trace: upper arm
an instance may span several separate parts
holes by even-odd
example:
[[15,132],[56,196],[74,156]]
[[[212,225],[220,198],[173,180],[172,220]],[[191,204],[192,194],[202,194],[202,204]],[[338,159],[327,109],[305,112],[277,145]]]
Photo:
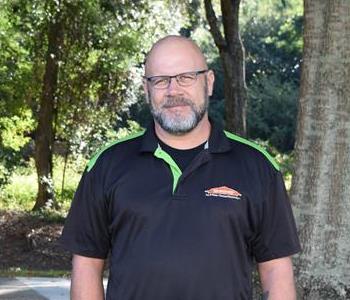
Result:
[[94,272],[97,274],[102,274],[104,267],[105,260],[104,259],[88,257],[83,256],[75,254],[73,256],[72,263],[73,271],[76,272],[86,272],[84,271],[90,272]]
[[282,299],[282,294],[284,299],[296,299],[293,271],[292,261],[290,257],[284,257],[282,258],[274,259],[266,262],[258,263],[258,269],[260,277],[261,284],[264,292],[269,295],[268,299]]
[[293,269],[291,257],[284,257],[276,259],[275,259],[260,263],[258,263],[258,269],[260,276],[264,276],[272,272],[285,272],[289,273],[289,272],[293,273]]
[[104,290],[102,278],[103,278],[104,259],[86,257],[74,254],[72,262],[73,268],[72,267],[71,288],[71,300],[104,300]]

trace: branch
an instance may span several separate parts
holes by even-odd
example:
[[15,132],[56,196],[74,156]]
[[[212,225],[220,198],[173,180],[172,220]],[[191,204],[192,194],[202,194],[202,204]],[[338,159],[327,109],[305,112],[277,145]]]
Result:
[[223,50],[226,46],[226,43],[219,29],[217,24],[218,24],[217,18],[214,11],[211,0],[204,0],[207,20],[209,24],[211,34],[212,34],[214,41],[219,50]]
[[239,41],[239,14],[240,0],[221,0],[221,9],[222,11],[224,32],[226,40],[229,44],[237,42],[238,39]]

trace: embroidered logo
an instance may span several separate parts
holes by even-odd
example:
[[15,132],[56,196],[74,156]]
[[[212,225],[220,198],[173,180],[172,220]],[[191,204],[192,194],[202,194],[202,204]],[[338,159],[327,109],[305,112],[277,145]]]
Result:
[[209,197],[210,196],[215,197],[232,198],[230,199],[240,200],[242,195],[242,194],[235,190],[226,186],[222,186],[220,187],[216,187],[205,190],[205,195]]

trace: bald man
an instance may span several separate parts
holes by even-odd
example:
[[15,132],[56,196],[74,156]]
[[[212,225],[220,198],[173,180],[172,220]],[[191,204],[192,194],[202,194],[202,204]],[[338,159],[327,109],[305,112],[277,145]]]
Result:
[[295,224],[279,167],[266,151],[253,143],[223,130],[208,118],[209,97],[213,93],[214,74],[208,67],[202,52],[192,40],[177,36],[168,36],[158,41],[148,54],[145,65],[144,90],[154,121],[145,131],[113,143],[100,151],[89,161],[76,193],[61,238],[61,245],[73,252],[73,265],[71,295],[72,300],[103,299],[102,273],[106,256],[110,253],[107,299],[136,300],[224,300],[252,299],[251,272],[257,262],[265,299],[296,299],[293,272],[290,256],[300,250]]

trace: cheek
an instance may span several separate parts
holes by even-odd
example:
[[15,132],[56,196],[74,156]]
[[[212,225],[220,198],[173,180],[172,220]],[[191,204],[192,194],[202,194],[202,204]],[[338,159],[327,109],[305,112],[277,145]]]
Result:
[[164,95],[161,93],[155,93],[151,94],[150,92],[149,97],[149,101],[152,102],[152,105],[158,107],[164,102]]
[[201,103],[203,103],[205,100],[205,93],[206,95],[205,87],[200,87],[195,90],[196,91],[191,92],[191,100],[192,98],[194,102],[198,104]]

